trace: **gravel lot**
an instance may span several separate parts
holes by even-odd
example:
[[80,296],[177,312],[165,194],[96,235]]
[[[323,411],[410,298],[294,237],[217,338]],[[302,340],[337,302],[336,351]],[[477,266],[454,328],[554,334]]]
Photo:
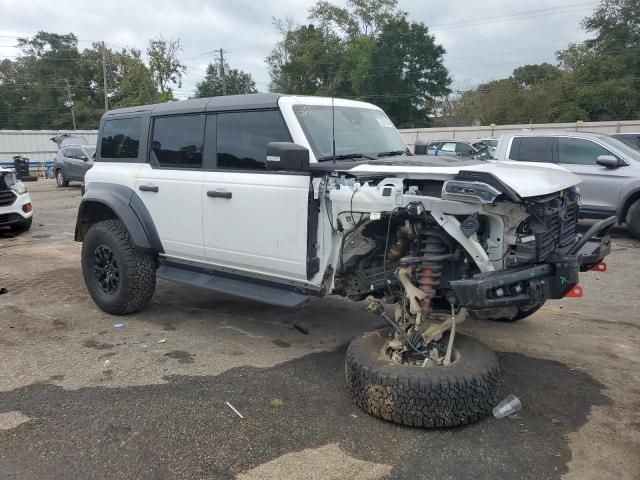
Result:
[[[488,419],[467,427],[444,430],[425,430],[400,427],[368,416],[352,403],[343,379],[343,359],[347,343],[354,336],[379,325],[378,320],[363,312],[362,306],[336,298],[312,301],[303,309],[287,310],[159,281],[151,306],[139,314],[114,318],[97,309],[85,290],[80,268],[80,245],[72,241],[81,187],[57,188],[51,180],[29,185],[36,210],[32,232],[15,237],[0,232],[0,285],[9,291],[0,297],[0,479],[155,479],[282,478],[333,479],[423,478],[640,479],[640,243],[630,239],[625,229],[616,230],[608,272],[583,274],[586,298],[551,302],[531,318],[517,323],[465,322],[462,329],[499,351],[504,394],[514,393],[522,400],[523,410],[509,419]],[[246,418],[240,419],[224,402],[229,402]],[[306,336],[294,327],[294,323],[309,331]]]

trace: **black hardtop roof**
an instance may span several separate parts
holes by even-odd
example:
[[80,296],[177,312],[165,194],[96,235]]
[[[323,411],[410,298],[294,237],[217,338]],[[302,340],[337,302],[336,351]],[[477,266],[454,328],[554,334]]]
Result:
[[111,110],[104,114],[105,117],[123,115],[121,114],[149,113],[152,115],[165,115],[196,112],[240,110],[268,108],[277,108],[279,98],[283,96],[282,94],[270,93],[258,93],[252,94],[223,96],[193,99],[130,107]]

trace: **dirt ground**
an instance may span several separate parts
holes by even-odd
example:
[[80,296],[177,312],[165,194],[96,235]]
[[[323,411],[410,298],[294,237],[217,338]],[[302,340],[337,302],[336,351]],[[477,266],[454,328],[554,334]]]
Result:
[[[80,186],[59,189],[49,180],[29,185],[36,210],[32,231],[16,237],[0,232],[0,285],[9,291],[0,297],[0,479],[264,479],[336,479],[423,478],[640,479],[640,243],[630,239],[624,228],[615,231],[608,272],[583,274],[584,298],[549,302],[538,314],[515,324],[465,321],[461,329],[485,342],[499,352],[504,394],[513,393],[522,400],[523,410],[501,421],[491,418],[463,428],[431,430],[400,427],[369,416],[354,406],[344,383],[343,358],[349,339],[380,324],[359,305],[337,298],[310,301],[306,307],[293,310],[269,306],[160,281],[150,307],[128,317],[112,317],[99,310],[88,297],[80,271],[80,245],[72,241]],[[230,402],[245,418],[238,417],[225,403]]]

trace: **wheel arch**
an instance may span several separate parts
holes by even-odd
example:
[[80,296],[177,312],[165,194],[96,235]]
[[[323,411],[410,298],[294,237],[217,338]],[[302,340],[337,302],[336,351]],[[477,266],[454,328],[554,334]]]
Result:
[[92,183],[87,186],[78,211],[74,240],[82,242],[90,226],[97,222],[105,220],[118,219],[124,224],[134,243],[137,247],[160,253],[164,252],[160,239],[150,214],[141,199],[129,188],[123,185],[104,183]]
[[627,213],[632,204],[636,201],[640,199],[640,186],[628,192],[627,192],[623,200],[620,204],[616,213],[617,218],[619,224],[625,223]]

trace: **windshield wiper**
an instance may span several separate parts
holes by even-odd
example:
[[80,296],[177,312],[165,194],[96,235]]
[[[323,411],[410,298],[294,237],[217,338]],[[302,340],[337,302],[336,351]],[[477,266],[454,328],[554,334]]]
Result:
[[[343,154],[335,155],[335,159],[337,160],[341,160],[359,158],[365,158],[371,160],[375,159],[374,158],[363,153],[352,153],[348,154]],[[328,161],[334,160],[334,156],[326,156],[318,159],[319,162]]]
[[378,153],[377,156],[378,158],[385,157],[397,156],[405,154],[407,154],[407,150],[393,150],[395,151],[390,151]]

